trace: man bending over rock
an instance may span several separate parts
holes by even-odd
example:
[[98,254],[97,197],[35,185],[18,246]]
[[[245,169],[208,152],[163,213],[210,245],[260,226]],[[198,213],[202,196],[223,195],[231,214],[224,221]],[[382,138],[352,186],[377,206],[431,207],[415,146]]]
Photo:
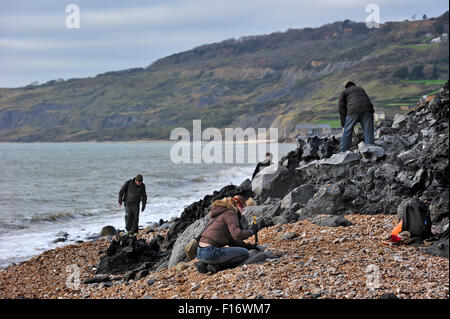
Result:
[[373,105],[365,90],[361,87],[352,82],[347,82],[345,89],[340,95],[338,109],[340,115],[341,125],[344,129],[341,143],[340,152],[345,152],[351,148],[353,129],[357,122],[361,124],[363,131],[365,144],[374,144],[374,119],[373,115],[374,111]]

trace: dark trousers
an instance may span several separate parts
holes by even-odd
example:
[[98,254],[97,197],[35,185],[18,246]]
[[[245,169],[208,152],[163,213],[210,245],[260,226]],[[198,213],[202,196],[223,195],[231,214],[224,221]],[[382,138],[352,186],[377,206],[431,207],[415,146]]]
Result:
[[374,121],[373,114],[369,112],[362,112],[364,113],[359,113],[346,116],[345,124],[343,133],[342,138],[340,152],[344,152],[351,148],[352,140],[353,129],[357,122],[361,124],[364,134],[365,144],[374,145]]
[[130,204],[132,205],[129,205],[125,206],[125,219],[126,229],[127,233],[128,231],[132,234],[136,233],[138,232],[139,212],[139,204],[135,205]]

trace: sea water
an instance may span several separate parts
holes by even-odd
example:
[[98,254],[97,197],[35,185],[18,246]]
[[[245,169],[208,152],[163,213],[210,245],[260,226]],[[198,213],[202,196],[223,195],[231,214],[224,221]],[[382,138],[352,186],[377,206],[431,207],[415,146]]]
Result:
[[[20,262],[49,249],[73,243],[99,233],[103,226],[111,225],[119,229],[124,229],[124,208],[118,206],[118,192],[125,181],[139,174],[143,175],[148,197],[147,208],[140,216],[139,225],[144,227],[150,223],[181,216],[184,207],[229,184],[239,185],[247,178],[251,178],[256,163],[186,163],[174,164],[170,158],[170,151],[175,142],[109,142],[103,143],[82,142],[74,143],[0,143],[0,269],[14,262]],[[278,144],[278,159],[295,148],[295,144]],[[68,242],[52,243],[59,231],[69,233]]]

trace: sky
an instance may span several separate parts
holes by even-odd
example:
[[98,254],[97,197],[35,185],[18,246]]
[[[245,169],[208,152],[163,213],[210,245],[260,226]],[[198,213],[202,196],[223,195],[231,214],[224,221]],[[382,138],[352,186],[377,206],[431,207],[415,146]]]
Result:
[[[146,67],[158,59],[202,45],[244,36],[268,34],[295,28],[318,27],[328,23],[348,19],[363,23],[373,11],[365,12],[368,4],[376,4],[379,9],[380,22],[420,19],[425,14],[429,17],[437,17],[449,9],[448,0],[316,0],[312,1],[292,0],[154,0],[150,1],[122,0],[99,1],[95,0],[0,0],[0,88],[21,87],[37,81],[41,84],[51,80],[87,77],[110,71],[114,71],[137,67]],[[78,24],[71,3],[79,9],[79,28],[74,27]]]

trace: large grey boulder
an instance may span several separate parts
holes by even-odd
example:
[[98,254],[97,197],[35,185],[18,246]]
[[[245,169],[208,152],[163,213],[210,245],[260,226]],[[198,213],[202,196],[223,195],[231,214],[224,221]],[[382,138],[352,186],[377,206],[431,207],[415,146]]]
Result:
[[410,144],[410,142],[402,137],[397,135],[385,135],[376,140],[375,143],[376,145],[381,147],[388,153],[392,153],[397,154],[405,150]]
[[423,182],[426,175],[426,173],[424,169],[420,169],[416,171],[402,171],[397,174],[395,178],[395,180],[403,186],[409,189],[416,190],[418,189]]
[[282,198],[287,194],[295,176],[292,175],[286,167],[277,164],[273,164],[265,168],[258,173],[253,180],[251,184],[252,190],[257,197],[260,202],[262,202],[266,200],[268,196]]
[[194,238],[198,236],[207,224],[210,219],[209,213],[206,216],[196,221],[186,228],[184,232],[179,235],[173,247],[168,264],[168,268],[172,267],[181,261],[186,261],[188,260],[185,254],[184,247]]
[[289,209],[293,206],[298,203],[302,206],[306,205],[309,200],[313,197],[317,190],[314,185],[310,184],[305,184],[296,188],[290,192],[282,199],[281,204],[281,208]]
[[108,226],[103,227],[101,231],[100,230],[100,235],[103,236],[114,236],[118,235],[118,233],[115,227],[113,226],[108,225]]
[[313,198],[309,200],[306,206],[300,210],[300,218],[315,216],[319,214],[339,214],[345,210],[346,206],[343,195],[345,191],[342,183],[336,183],[334,184],[326,184],[319,188],[319,189],[315,194]]
[[251,206],[246,208],[244,215],[247,219],[250,225],[253,220],[253,216],[255,216],[256,223],[258,224],[259,228],[268,227],[274,225],[274,217],[281,215],[282,210],[280,207],[279,201],[278,203],[267,205]]
[[441,197],[433,199],[431,203],[429,208],[431,221],[434,223],[440,222],[442,220],[446,217],[448,218],[449,214],[449,195],[448,193],[444,193]]
[[396,114],[393,121],[392,128],[397,129],[401,128],[405,126],[406,126],[407,122],[407,116],[402,114]]
[[372,162],[373,163],[381,159],[386,157],[386,153],[382,147],[374,145],[370,145],[366,144],[362,141],[358,146],[359,153],[360,153],[364,161]]

